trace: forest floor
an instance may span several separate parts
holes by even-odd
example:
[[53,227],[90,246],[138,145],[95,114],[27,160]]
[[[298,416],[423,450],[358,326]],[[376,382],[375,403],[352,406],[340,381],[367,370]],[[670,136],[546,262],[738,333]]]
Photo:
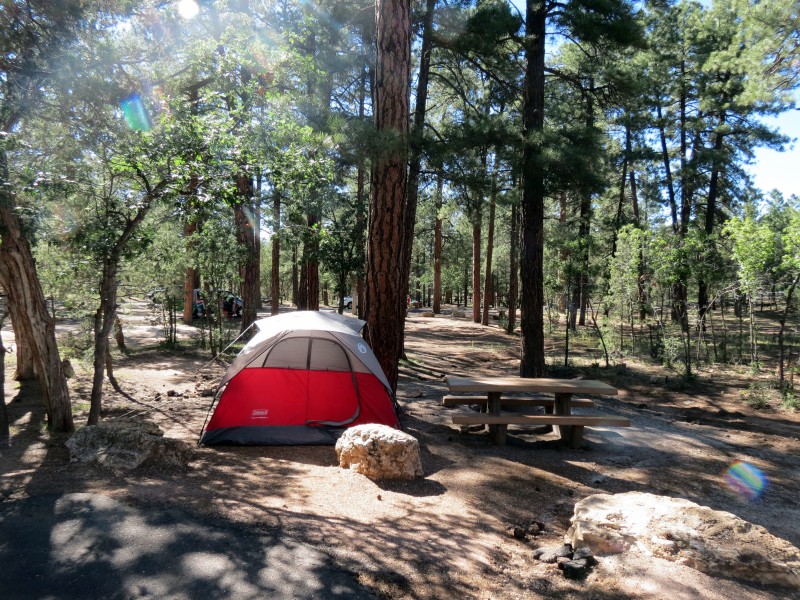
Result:
[[[71,463],[62,438],[47,436],[37,390],[12,382],[13,354],[7,356],[5,392],[12,424],[12,447],[0,450],[0,503],[46,494],[84,492],[105,495],[136,507],[176,506],[193,514],[282,533],[319,548],[378,596],[393,598],[693,598],[745,599],[794,597],[788,590],[711,577],[684,566],[629,554],[604,558],[584,581],[565,580],[555,566],[534,561],[532,551],[539,546],[560,546],[576,501],[592,494],[640,491],[683,498],[734,514],[800,547],[800,503],[796,498],[800,475],[800,414],[775,407],[758,410],[742,400],[754,379],[743,367],[713,366],[700,371],[690,383],[663,367],[630,360],[608,369],[590,366],[555,370],[556,376],[600,379],[620,389],[619,397],[598,398],[594,411],[630,417],[631,428],[587,429],[582,449],[562,448],[553,433],[510,427],[507,446],[491,446],[486,432],[463,433],[449,422],[453,409],[441,407],[445,375],[515,375],[519,365],[519,338],[508,336],[495,325],[487,327],[449,316],[425,317],[411,310],[406,331],[407,359],[401,365],[398,393],[404,429],[420,441],[425,477],[412,482],[380,484],[338,467],[333,447],[196,447],[188,470],[141,469],[122,475]],[[127,303],[122,316],[130,354],[117,356],[115,373],[126,395],[117,394],[109,387],[104,395],[103,420],[135,415],[152,419],[170,436],[195,445],[211,402],[200,391],[215,385],[225,368],[196,351],[167,352],[156,348],[161,328],[150,322],[144,303]],[[726,487],[724,470],[739,459],[755,465],[767,475],[769,484],[761,497],[751,502]],[[72,360],[77,374],[70,382],[77,427],[86,422],[91,381],[88,362]],[[507,535],[510,526],[526,526],[535,520],[546,524],[543,535],[523,542]],[[225,597],[224,591],[209,581],[209,597]],[[188,339],[196,330],[180,325],[180,339]],[[58,325],[62,336],[78,327],[67,322]],[[3,340],[8,347],[10,332],[5,330]]]

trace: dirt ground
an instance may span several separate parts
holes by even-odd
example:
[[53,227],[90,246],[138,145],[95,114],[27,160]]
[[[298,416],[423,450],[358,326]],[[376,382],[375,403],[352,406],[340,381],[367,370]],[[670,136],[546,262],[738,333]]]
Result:
[[[555,435],[532,428],[510,428],[507,447],[492,447],[485,432],[463,433],[449,422],[454,409],[441,407],[445,375],[515,375],[518,369],[519,341],[494,326],[489,328],[449,316],[425,317],[413,310],[407,321],[407,360],[402,363],[398,393],[404,429],[420,441],[425,477],[409,483],[378,484],[338,467],[333,447],[197,447],[186,471],[149,468],[122,475],[72,464],[62,438],[47,436],[36,390],[11,381],[13,354],[7,356],[5,392],[12,424],[12,447],[0,450],[0,502],[54,492],[88,492],[108,495],[135,505],[177,505],[199,515],[210,515],[295,536],[326,551],[367,586],[387,598],[703,598],[736,599],[796,597],[789,590],[709,577],[689,568],[644,556],[605,557],[584,581],[565,580],[555,566],[533,560],[534,548],[561,544],[576,501],[592,494],[637,491],[680,497],[735,514],[800,547],[800,504],[795,497],[800,474],[800,414],[778,410],[754,410],[740,398],[750,379],[734,368],[701,371],[696,381],[685,383],[673,372],[629,361],[622,367],[557,370],[557,376],[600,379],[621,389],[617,398],[598,398],[592,413],[629,416],[631,428],[587,429],[582,449],[562,448]],[[195,444],[212,400],[199,392],[213,386],[225,369],[199,353],[167,353],[155,350],[160,328],[152,324],[142,302],[124,305],[123,320],[131,355],[116,357],[116,375],[126,395],[117,394],[109,387],[104,398],[103,419],[135,415],[152,419],[170,436]],[[728,488],[722,473],[738,459],[754,464],[768,476],[768,488],[758,500],[746,501]],[[91,384],[88,364],[73,361],[77,376],[70,381],[77,426],[85,423]],[[506,533],[510,526],[526,526],[534,520],[546,524],[544,534],[521,542]],[[193,329],[181,326],[181,338],[193,335]],[[3,331],[3,342],[14,344],[9,330]]]

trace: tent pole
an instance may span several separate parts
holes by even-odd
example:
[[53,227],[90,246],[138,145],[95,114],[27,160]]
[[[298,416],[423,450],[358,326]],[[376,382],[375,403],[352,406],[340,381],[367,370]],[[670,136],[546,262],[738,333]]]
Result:
[[221,351],[209,361],[196,370],[194,374],[198,373],[215,361],[232,346],[242,338],[255,324],[254,322],[225,348]]

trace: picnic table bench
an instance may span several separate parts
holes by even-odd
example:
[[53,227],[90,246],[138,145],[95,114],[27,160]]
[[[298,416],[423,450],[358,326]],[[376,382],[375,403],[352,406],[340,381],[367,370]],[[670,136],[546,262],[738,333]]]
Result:
[[[600,381],[539,378],[500,377],[468,378],[447,376],[446,381],[451,395],[443,397],[442,403],[447,406],[462,404],[485,404],[487,413],[464,413],[453,415],[452,422],[459,425],[488,424],[493,444],[504,445],[506,441],[507,426],[511,424],[531,424],[550,425],[557,429],[560,439],[576,449],[582,443],[584,426],[630,426],[629,419],[622,417],[571,415],[571,407],[594,407],[594,400],[573,397],[574,394],[618,395],[617,389]],[[547,415],[528,415],[501,413],[502,405],[533,406],[544,406]],[[509,393],[537,393],[552,394],[554,398],[523,398],[504,396]],[[471,396],[455,394],[476,394]]]

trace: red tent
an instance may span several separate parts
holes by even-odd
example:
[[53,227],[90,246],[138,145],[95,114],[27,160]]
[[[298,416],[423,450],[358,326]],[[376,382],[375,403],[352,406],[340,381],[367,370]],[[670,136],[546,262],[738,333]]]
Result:
[[399,423],[389,384],[373,352],[359,334],[364,325],[364,321],[332,313],[297,311],[256,321],[258,332],[241,351],[224,376],[215,397],[218,402],[201,438],[201,444],[250,444],[276,445],[333,444],[343,428],[366,423],[377,423],[399,428]]

